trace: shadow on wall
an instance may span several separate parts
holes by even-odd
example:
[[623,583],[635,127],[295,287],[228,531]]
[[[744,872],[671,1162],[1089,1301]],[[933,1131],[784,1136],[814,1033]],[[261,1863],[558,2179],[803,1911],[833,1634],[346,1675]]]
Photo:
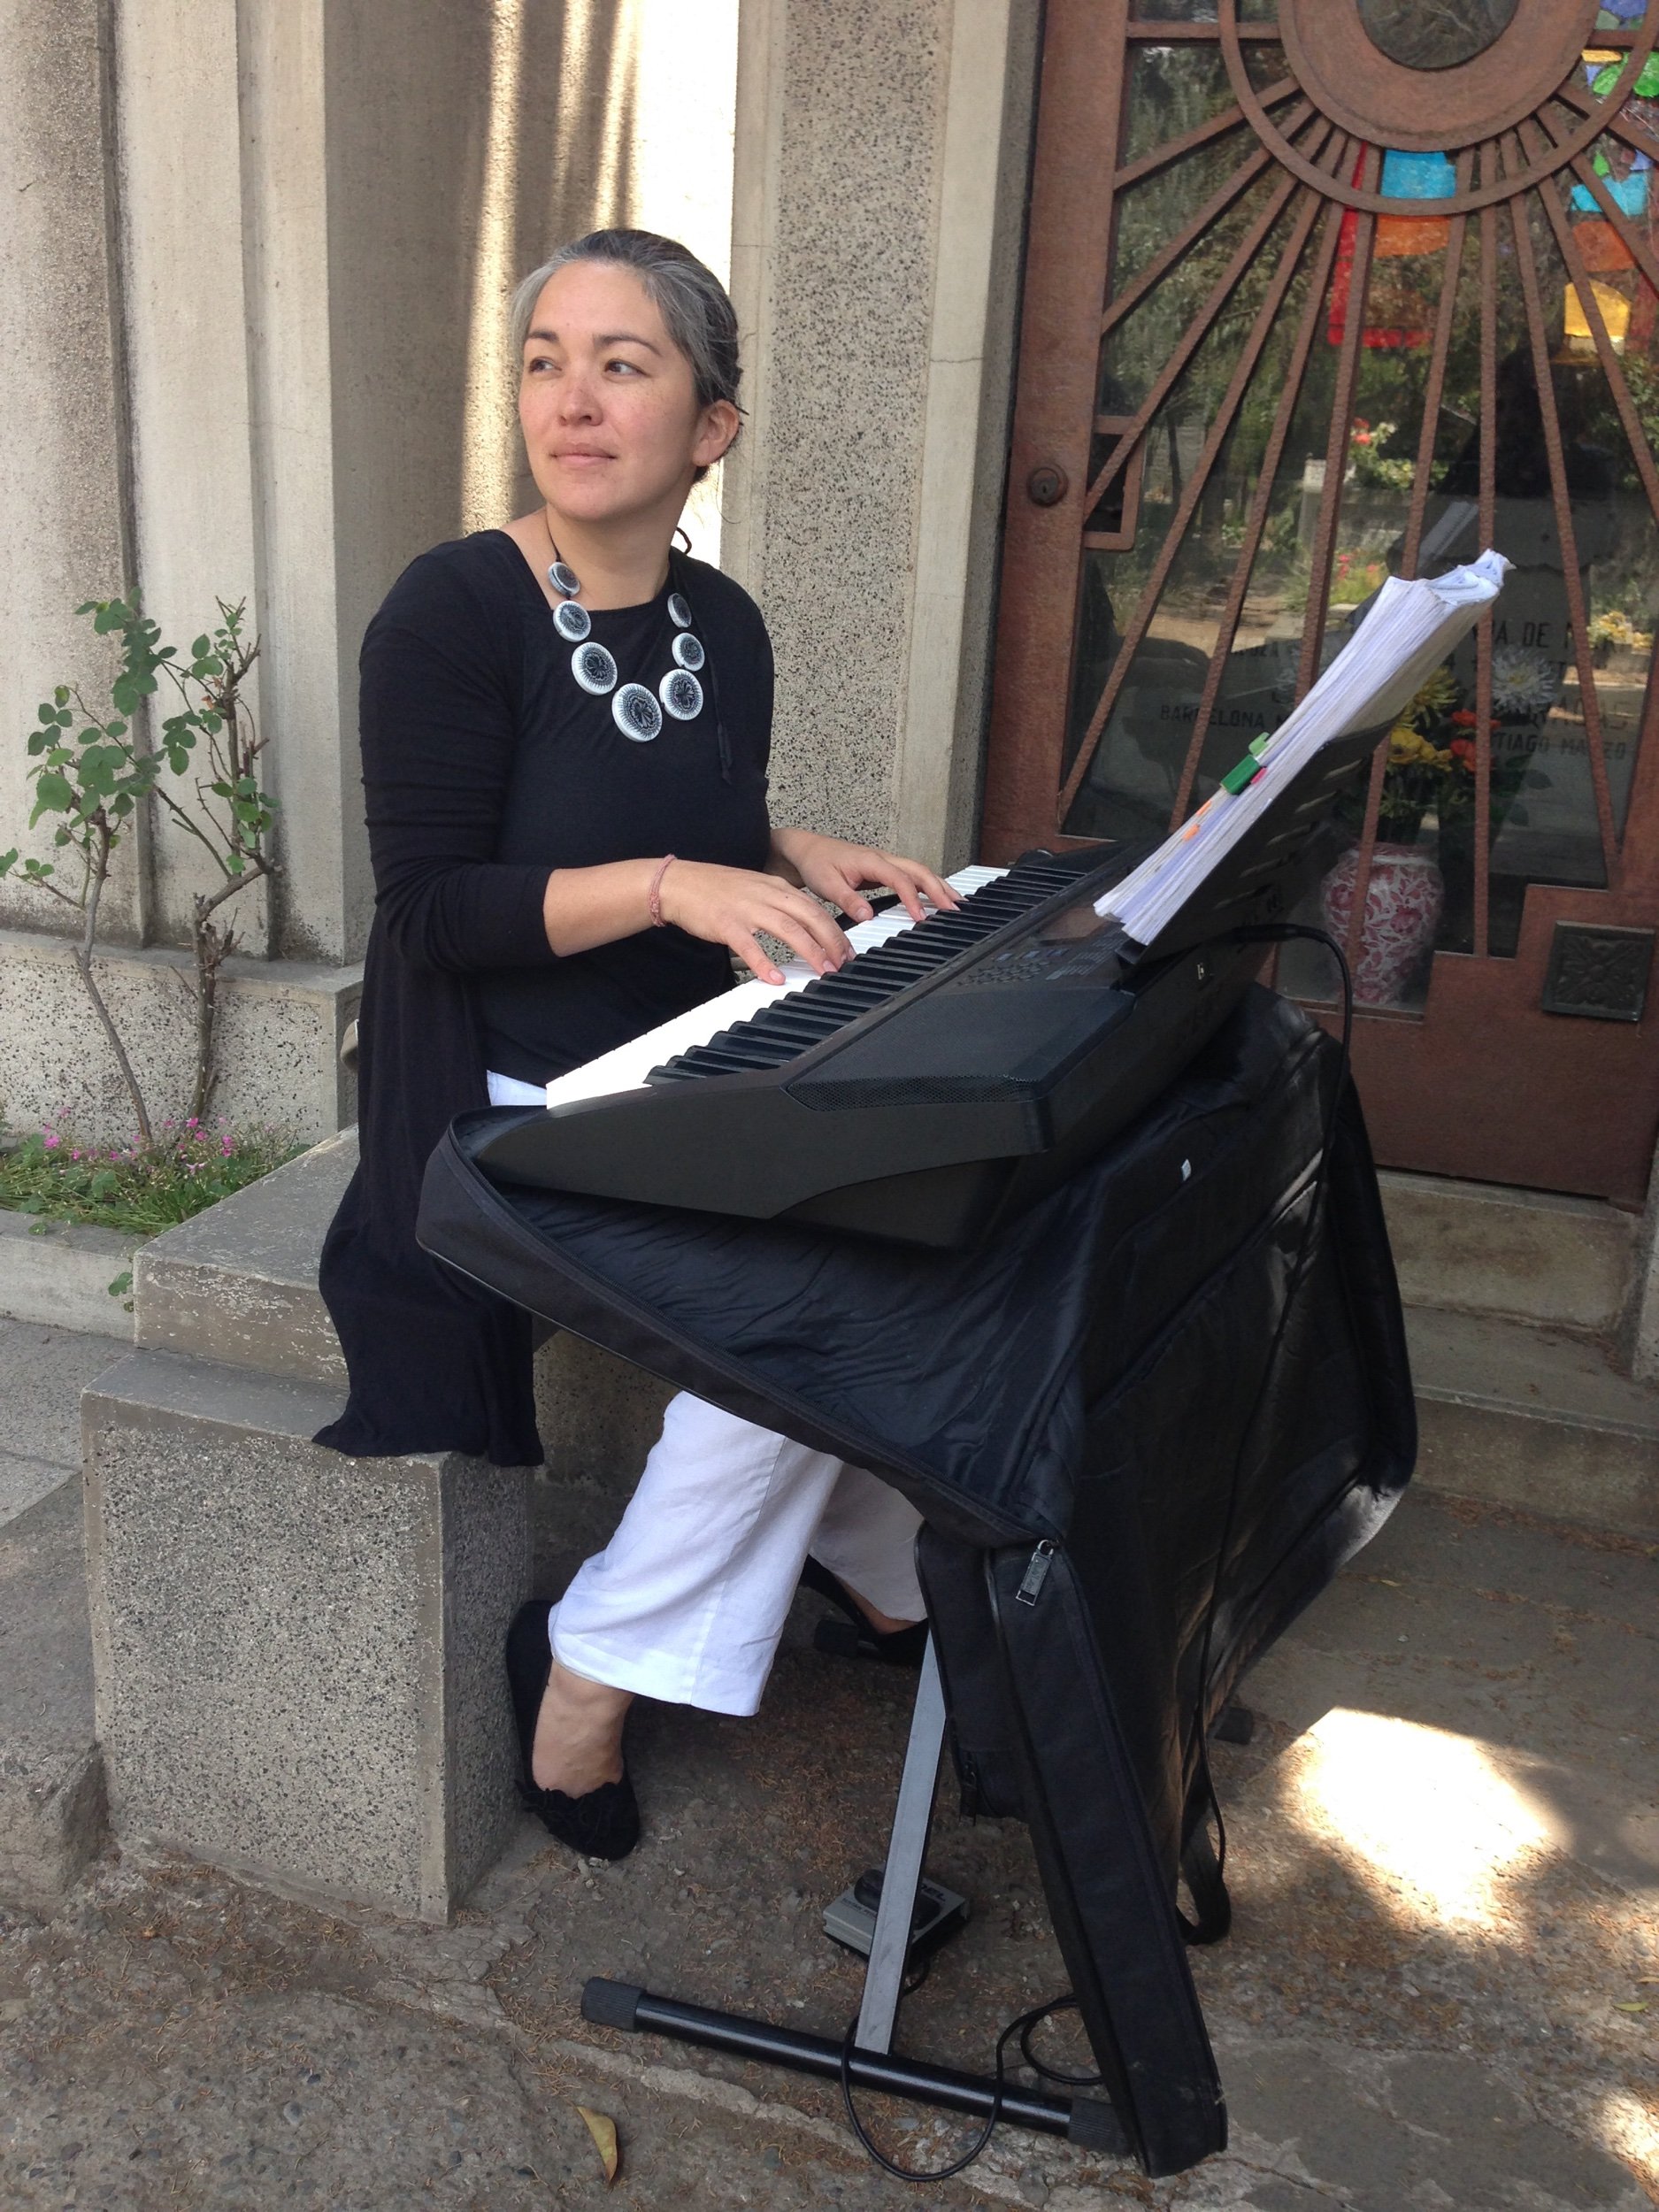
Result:
[[643,10],[638,0],[573,0],[549,8],[533,0],[495,0],[491,11],[490,94],[484,164],[478,196],[462,510],[467,528],[485,527],[536,501],[516,432],[516,375],[506,331],[509,302],[518,280],[565,239],[592,228],[631,223],[636,213],[635,150]]
[[341,636],[355,639],[407,560],[431,543],[501,519],[522,503],[505,314],[515,279],[564,237],[631,215],[641,0],[504,0],[435,10],[420,0],[365,0],[361,6],[326,12],[331,318],[335,354],[334,445],[340,529]]

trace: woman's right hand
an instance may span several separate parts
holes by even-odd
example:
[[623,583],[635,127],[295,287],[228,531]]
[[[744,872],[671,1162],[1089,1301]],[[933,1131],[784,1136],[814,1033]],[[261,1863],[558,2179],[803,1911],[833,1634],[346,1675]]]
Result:
[[845,934],[816,898],[772,874],[713,864],[674,859],[662,876],[658,901],[662,918],[703,941],[725,944],[758,979],[770,983],[782,982],[782,975],[757,941],[762,931],[787,943],[818,975],[832,973],[852,956]]

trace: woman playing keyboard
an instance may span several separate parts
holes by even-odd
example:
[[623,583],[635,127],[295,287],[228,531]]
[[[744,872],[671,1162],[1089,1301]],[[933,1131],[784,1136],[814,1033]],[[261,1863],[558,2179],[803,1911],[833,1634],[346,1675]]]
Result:
[[[922,864],[768,819],[766,796],[773,661],[761,613],[740,587],[674,546],[687,495],[738,436],[736,318],[719,280],[681,246],[649,233],[609,230],[567,245],[519,287],[513,307],[521,430],[541,503],[509,525],[435,548],[406,569],[368,628],[361,661],[361,737],[375,905],[360,1020],[360,1164],[325,1243],[320,1282],[350,1370],[350,1402],[319,1440],[359,1456],[454,1449],[514,1465],[537,1463],[528,1317],[440,1267],[415,1246],[414,1222],[425,1160],[453,1116],[484,1104],[541,1103],[545,1082],[729,988],[733,954],[764,979],[778,980],[762,932],[824,973],[843,964],[849,947],[824,902],[864,920],[867,888],[890,887],[914,918],[955,899]],[[529,1801],[554,1834],[584,1853],[620,1858],[640,1833],[621,1747],[626,1712],[639,1694],[733,1715],[755,1711],[803,1571],[895,1653],[924,1610],[910,1558],[916,1512],[877,1479],[680,1394],[611,1544],[580,1568],[561,1601],[525,1607],[509,1636],[508,1662]]]

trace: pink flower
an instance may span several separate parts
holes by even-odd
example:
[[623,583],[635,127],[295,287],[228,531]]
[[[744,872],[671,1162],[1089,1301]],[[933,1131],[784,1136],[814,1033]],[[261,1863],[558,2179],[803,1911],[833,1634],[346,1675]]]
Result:
[[56,1132],[47,1131],[42,1133],[44,1148],[50,1149],[58,1148],[61,1143],[61,1137]]

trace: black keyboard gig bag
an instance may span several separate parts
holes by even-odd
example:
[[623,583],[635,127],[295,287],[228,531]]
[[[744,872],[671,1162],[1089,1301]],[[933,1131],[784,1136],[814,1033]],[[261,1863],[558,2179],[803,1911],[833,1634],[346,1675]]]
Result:
[[[910,1248],[800,1228],[490,1183],[471,1156],[511,1109],[461,1117],[429,1163],[419,1232],[426,1248],[503,1295],[702,1397],[892,1480],[926,1517],[918,1551],[967,1802],[1030,1823],[1056,1930],[1107,2087],[1147,2171],[1173,2173],[1225,2144],[1225,2108],[1183,1948],[1183,1933],[1219,1933],[1226,1911],[1202,1828],[1202,1737],[1247,1668],[1382,1523],[1410,1476],[1416,1427],[1398,1294],[1363,1120],[1331,1040],[1287,1002],[1254,986],[1229,1020],[1159,1100],[1080,1171],[986,1246],[964,1252]],[[1177,1896],[1184,1870],[1199,1916],[1184,1932]]]

